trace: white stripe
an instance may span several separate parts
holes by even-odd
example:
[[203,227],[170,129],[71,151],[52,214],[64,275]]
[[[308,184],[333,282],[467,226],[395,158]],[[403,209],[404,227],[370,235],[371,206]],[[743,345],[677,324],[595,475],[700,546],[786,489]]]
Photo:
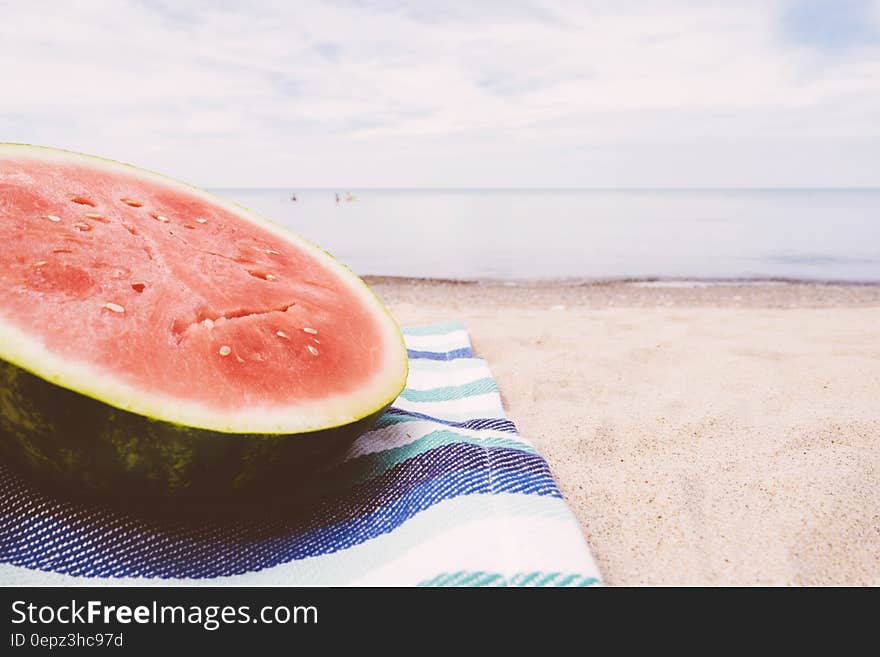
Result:
[[470,348],[469,336],[465,330],[456,330],[448,333],[433,335],[415,336],[417,335],[405,335],[404,338],[408,349],[420,351],[424,351],[445,352],[463,348]]
[[426,390],[441,387],[462,385],[485,378],[491,378],[492,374],[489,368],[483,361],[478,364],[473,364],[465,367],[449,368],[445,371],[411,369],[406,386],[410,390]]
[[[579,528],[573,523],[553,518],[509,516],[500,513],[493,518],[477,520],[439,533],[381,567],[375,569],[350,583],[357,586],[402,586],[431,579],[444,572],[450,573],[462,570],[476,572],[499,573],[508,578],[518,573],[538,571],[581,575],[598,578],[598,570],[590,557]],[[514,545],[513,536],[517,537]]]
[[451,421],[462,421],[477,418],[506,418],[498,393],[493,392],[467,397],[462,399],[431,402],[413,402],[399,397],[392,405],[402,409],[416,412]]
[[409,360],[410,370],[427,371],[437,371],[444,372],[458,369],[462,369],[480,364],[485,365],[485,360],[480,358],[459,358],[447,361],[443,360],[435,360],[416,358]]

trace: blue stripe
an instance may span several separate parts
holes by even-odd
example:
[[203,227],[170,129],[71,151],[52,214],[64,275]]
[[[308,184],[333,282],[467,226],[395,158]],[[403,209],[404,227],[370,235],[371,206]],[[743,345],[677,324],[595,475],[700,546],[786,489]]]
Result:
[[410,359],[421,359],[445,361],[453,360],[463,358],[473,358],[473,351],[468,347],[464,347],[445,352],[423,351],[407,349],[407,354]]
[[454,427],[476,430],[487,429],[512,433],[517,433],[516,425],[510,420],[505,418],[477,418],[464,421],[455,421],[439,419],[425,414],[394,407],[392,407],[375,423],[374,428],[380,428],[401,422],[413,420],[423,420]]
[[344,461],[334,467],[322,470],[322,474],[309,483],[310,493],[321,494],[330,494],[346,487],[350,488],[378,477],[398,464],[409,461],[428,451],[451,445],[473,445],[482,449],[498,450],[503,449],[537,455],[536,450],[529,445],[505,438],[489,436],[479,438],[462,435],[446,429],[437,429],[406,445],[358,456]]
[[54,500],[38,493],[0,467],[0,562],[77,576],[104,577],[208,578],[253,572],[293,560],[335,552],[391,531],[417,513],[439,502],[462,495],[509,493],[561,497],[545,462],[540,457],[515,450],[454,443],[430,450],[394,467],[373,480],[351,488],[345,471],[320,474],[343,492],[317,499],[302,496],[284,506],[276,500],[268,500],[258,509],[250,509],[248,514],[225,518],[139,517],[95,505]]

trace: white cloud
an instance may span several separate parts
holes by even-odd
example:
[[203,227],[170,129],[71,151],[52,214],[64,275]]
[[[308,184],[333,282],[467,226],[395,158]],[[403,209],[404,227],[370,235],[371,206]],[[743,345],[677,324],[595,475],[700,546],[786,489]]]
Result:
[[850,48],[830,51],[795,41],[783,31],[788,2],[451,3],[184,3],[110,1],[77,3],[0,2],[0,139],[57,145],[123,159],[209,186],[339,185],[442,186],[880,185],[880,42],[863,38]]

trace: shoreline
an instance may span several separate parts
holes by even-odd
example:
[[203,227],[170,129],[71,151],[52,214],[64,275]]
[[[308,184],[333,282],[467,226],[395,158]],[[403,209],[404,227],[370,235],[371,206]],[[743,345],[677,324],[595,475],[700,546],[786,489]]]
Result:
[[744,286],[753,285],[804,285],[853,287],[880,287],[880,280],[817,279],[789,277],[679,277],[669,276],[586,278],[530,278],[521,279],[424,277],[366,274],[359,276],[368,282],[385,283],[408,283],[419,282],[454,285],[564,287],[619,285],[642,285],[656,287],[702,287]]
[[696,280],[692,279],[635,279],[595,281],[558,281],[538,280],[530,281],[486,280],[476,281],[378,276],[366,276],[365,280],[378,296],[390,304],[412,299],[415,304],[421,303],[434,308],[448,307],[447,313],[463,312],[467,314],[487,299],[491,304],[517,307],[524,306],[534,311],[555,311],[580,308],[644,307],[718,307],[797,308],[865,307],[880,306],[880,283],[843,283],[761,279]]
[[545,459],[579,523],[608,585],[880,584],[880,535],[876,530],[876,511],[880,506],[880,419],[875,412],[880,380],[880,285],[786,282],[653,285],[638,281],[569,284],[497,281],[469,282],[387,277],[365,277],[401,326],[460,320],[467,326],[476,355],[485,359],[496,378],[506,413]]

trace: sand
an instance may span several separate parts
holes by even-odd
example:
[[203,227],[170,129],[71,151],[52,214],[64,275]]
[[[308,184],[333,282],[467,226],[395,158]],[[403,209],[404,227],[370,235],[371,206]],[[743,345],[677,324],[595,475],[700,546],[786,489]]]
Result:
[[582,529],[609,585],[880,585],[880,287],[792,284],[662,287],[627,284],[477,284],[373,278],[370,282],[402,325],[460,318],[469,328],[477,353],[487,359],[498,381],[508,413],[547,460]]

